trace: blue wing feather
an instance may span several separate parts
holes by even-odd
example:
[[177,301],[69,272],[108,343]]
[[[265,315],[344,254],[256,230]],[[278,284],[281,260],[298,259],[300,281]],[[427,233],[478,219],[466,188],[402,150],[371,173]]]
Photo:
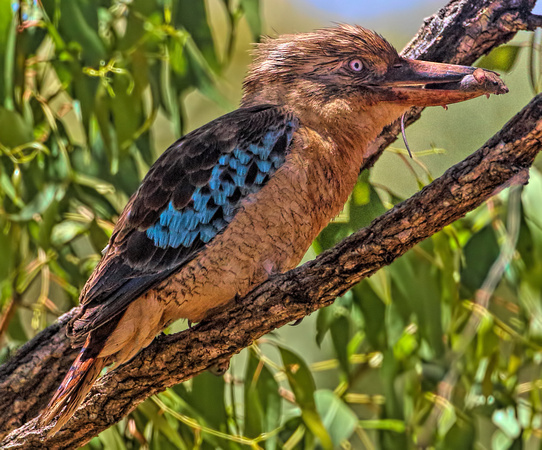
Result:
[[[196,188],[191,198],[191,203],[181,210],[175,209],[173,203],[169,202],[167,209],[160,214],[158,222],[146,230],[146,234],[156,246],[163,248],[191,247],[198,237],[203,243],[207,243],[232,221],[238,202],[231,200],[237,186],[241,188],[243,197],[262,188],[267,176],[272,176],[277,169],[284,163],[285,153],[271,156],[271,153],[279,138],[285,131],[283,126],[280,130],[271,130],[266,132],[258,144],[243,145],[242,143],[235,147],[231,153],[220,156],[211,173],[211,177],[205,186]],[[251,183],[247,183],[247,175],[251,164],[256,164],[257,171]],[[290,145],[293,133],[293,124],[289,123],[286,129],[286,146]],[[223,177],[223,173],[230,173],[228,179]]]
[[293,114],[279,107],[268,105],[238,109],[185,136],[167,150],[152,167],[119,219],[109,243],[108,251],[85,286],[81,295],[82,313],[70,324],[70,334],[77,340],[122,312],[130,302],[182,267],[231,223],[244,198],[261,189],[285,161],[299,123]]

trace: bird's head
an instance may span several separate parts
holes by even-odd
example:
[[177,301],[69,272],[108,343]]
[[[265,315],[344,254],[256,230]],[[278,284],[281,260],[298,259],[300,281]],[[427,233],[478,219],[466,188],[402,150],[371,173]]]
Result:
[[382,36],[359,26],[342,25],[305,34],[283,35],[277,38],[268,38],[256,47],[253,63],[245,80],[244,87],[243,105],[270,103],[290,106],[300,114],[301,118],[314,116],[314,120],[330,119],[330,123],[348,116],[359,119],[360,115],[367,119],[374,116],[376,126],[383,126],[395,119],[409,107],[445,105],[466,100],[483,94],[508,92],[506,88],[496,74],[470,67],[411,60],[401,57],[394,48]]

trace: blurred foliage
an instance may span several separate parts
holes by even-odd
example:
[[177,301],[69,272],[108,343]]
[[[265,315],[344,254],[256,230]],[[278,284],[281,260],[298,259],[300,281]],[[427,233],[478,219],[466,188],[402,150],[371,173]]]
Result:
[[[542,211],[539,206],[542,174],[533,168],[528,186],[504,191],[476,211],[432,237],[316,314],[314,335],[318,345],[331,342],[334,358],[309,365],[300,348],[290,348],[274,335],[259,340],[232,361],[232,369],[223,378],[206,373],[146,401],[121,422],[88,443],[86,449],[293,448],[375,448],[400,449],[426,445],[436,448],[541,448],[542,440],[541,361],[542,357]],[[0,0],[0,250],[1,359],[7,358],[11,352],[76,303],[79,292],[107,243],[115,218],[156,156],[151,128],[159,111],[169,118],[177,135],[182,134],[186,94],[195,88],[219,104],[226,104],[214,84],[231,58],[239,24],[245,20],[255,39],[262,31],[258,0],[221,0],[228,28],[220,32],[210,28],[208,4],[198,0],[60,0],[24,1]],[[366,172],[361,177],[343,214],[323,231],[312,248],[318,253],[365,225],[403,198],[383,186],[374,186]],[[521,46],[505,46],[480,61],[480,65],[506,71],[514,65]],[[407,166],[419,166],[424,174],[416,178],[420,187],[431,181],[418,151],[410,162],[401,150],[393,149]],[[319,383],[321,373],[332,374],[326,383]],[[217,47],[216,39],[227,43]]]

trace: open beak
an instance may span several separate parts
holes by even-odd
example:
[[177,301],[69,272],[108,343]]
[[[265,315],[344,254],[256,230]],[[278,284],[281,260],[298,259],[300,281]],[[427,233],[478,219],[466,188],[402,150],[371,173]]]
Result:
[[508,89],[495,72],[473,67],[414,60],[402,59],[400,63],[395,64],[375,87],[380,90],[384,97],[384,101],[390,101],[411,106],[434,106],[451,104],[474,98],[481,95],[500,94],[508,93]]

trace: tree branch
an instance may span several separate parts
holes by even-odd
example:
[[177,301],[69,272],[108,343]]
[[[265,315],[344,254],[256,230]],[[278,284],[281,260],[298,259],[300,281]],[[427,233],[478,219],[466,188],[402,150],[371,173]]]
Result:
[[[81,445],[122,418],[148,397],[189,378],[230,357],[262,335],[331,303],[358,282],[394,260],[418,243],[478,206],[503,186],[523,179],[541,146],[542,132],[542,98],[536,98],[483,147],[414,196],[397,206],[333,248],[303,266],[269,280],[227,310],[187,331],[169,336],[161,336],[129,363],[108,374],[94,386],[87,400],[62,432],[50,439],[45,438],[32,419],[46,404],[76,355],[65,335],[65,326],[77,309],[70,311],[19,350],[18,354],[0,368],[0,432],[2,437],[19,426],[0,445],[12,448],[73,448]],[[414,56],[468,64],[495,46],[510,39],[516,31],[528,28],[530,10],[535,2],[462,0],[452,2],[427,21],[405,52]],[[386,145],[396,137],[391,126],[379,137],[372,156],[365,166],[371,165]]]

